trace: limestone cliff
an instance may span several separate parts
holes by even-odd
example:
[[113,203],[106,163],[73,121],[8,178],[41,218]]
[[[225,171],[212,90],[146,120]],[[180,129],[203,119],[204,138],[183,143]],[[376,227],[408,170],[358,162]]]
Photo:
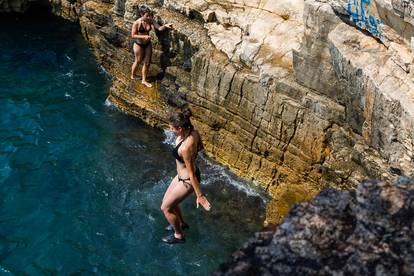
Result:
[[[239,174],[264,187],[274,199],[269,204],[268,221],[277,222],[293,203],[312,197],[324,187],[351,188],[364,178],[391,179],[398,174],[414,174],[413,51],[410,47],[413,27],[412,1],[401,1],[269,0],[166,0],[162,1],[110,0],[69,1],[50,0],[55,13],[69,19],[79,19],[82,31],[94,50],[96,57],[114,79],[109,99],[126,112],[139,117],[153,126],[163,126],[168,108],[189,104],[195,114],[195,123],[204,138],[207,153]],[[129,79],[130,68],[133,60],[130,30],[132,23],[137,17],[137,7],[144,2],[154,8],[158,21],[173,23],[173,30],[153,33],[154,56],[150,74],[157,83],[152,89],[144,88],[140,83]]]

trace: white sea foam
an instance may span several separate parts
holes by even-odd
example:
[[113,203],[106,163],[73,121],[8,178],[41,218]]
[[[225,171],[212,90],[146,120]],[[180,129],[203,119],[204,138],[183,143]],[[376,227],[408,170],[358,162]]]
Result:
[[117,108],[114,103],[112,103],[107,97],[104,103],[104,106],[110,109],[111,110],[117,110]]
[[73,77],[73,72],[71,71],[62,75],[66,76],[70,78]]
[[72,97],[69,93],[65,92],[65,95],[64,95],[66,99],[73,99],[73,95]]
[[265,195],[259,189],[255,189],[252,185],[245,182],[241,180],[237,180],[226,168],[220,165],[216,164],[211,161],[203,154],[199,155],[203,161],[207,164],[207,166],[211,172],[209,173],[208,177],[203,178],[203,182],[207,185],[210,185],[219,180],[229,184],[248,195],[249,196],[259,197],[265,201]]
[[15,275],[13,273],[6,269],[1,266],[0,267],[0,274],[9,275]]
[[164,129],[164,132],[165,138],[163,142],[165,144],[167,144],[173,146],[175,145],[175,141],[176,137],[174,133],[172,131]]
[[99,65],[100,72],[104,74],[107,79],[111,79],[111,76],[107,70],[101,65]]
[[113,107],[114,105],[107,97],[104,103],[105,106],[109,107]]
[[72,58],[66,54],[64,55],[65,57],[68,61],[72,61]]
[[202,260],[198,260],[191,262],[186,262],[190,265],[194,265],[198,267],[201,267],[202,263]]
[[89,105],[87,104],[84,105],[89,111],[90,112],[93,114],[96,114],[98,112]]

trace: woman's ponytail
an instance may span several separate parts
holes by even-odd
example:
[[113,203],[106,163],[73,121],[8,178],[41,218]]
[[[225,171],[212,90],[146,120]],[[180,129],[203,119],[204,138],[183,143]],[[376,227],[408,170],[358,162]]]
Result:
[[186,107],[182,109],[182,113],[184,117],[184,118],[189,119],[190,119],[190,118],[192,115],[192,111],[187,107]]
[[174,112],[170,114],[169,119],[169,123],[175,127],[178,128],[180,127],[186,129],[193,129],[193,125],[191,123],[190,118],[192,115],[192,111],[188,108],[186,107],[182,109],[181,112]]

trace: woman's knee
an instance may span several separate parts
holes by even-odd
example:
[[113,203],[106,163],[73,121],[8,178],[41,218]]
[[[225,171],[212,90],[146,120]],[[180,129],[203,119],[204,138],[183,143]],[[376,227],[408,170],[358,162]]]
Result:
[[173,211],[171,210],[174,208],[169,205],[162,203],[160,208],[163,213],[169,212]]
[[134,51],[134,57],[135,61],[141,62],[143,59],[143,53],[139,51]]
[[148,64],[146,65],[149,66],[149,64],[151,61],[152,55],[152,51],[147,51],[149,52],[145,52],[144,59],[144,63]]

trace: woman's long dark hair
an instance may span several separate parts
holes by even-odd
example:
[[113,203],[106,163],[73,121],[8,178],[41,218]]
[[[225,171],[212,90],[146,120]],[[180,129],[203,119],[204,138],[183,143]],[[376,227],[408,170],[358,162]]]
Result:
[[193,126],[191,122],[190,118],[192,115],[192,113],[190,109],[188,108],[184,108],[180,111],[182,112],[174,112],[170,114],[169,119],[169,123],[176,128],[180,128],[179,127],[186,129],[193,129]]
[[139,15],[142,17],[145,13],[149,13],[152,14],[152,11],[149,6],[148,6],[144,4],[142,6],[141,4],[138,8]]

